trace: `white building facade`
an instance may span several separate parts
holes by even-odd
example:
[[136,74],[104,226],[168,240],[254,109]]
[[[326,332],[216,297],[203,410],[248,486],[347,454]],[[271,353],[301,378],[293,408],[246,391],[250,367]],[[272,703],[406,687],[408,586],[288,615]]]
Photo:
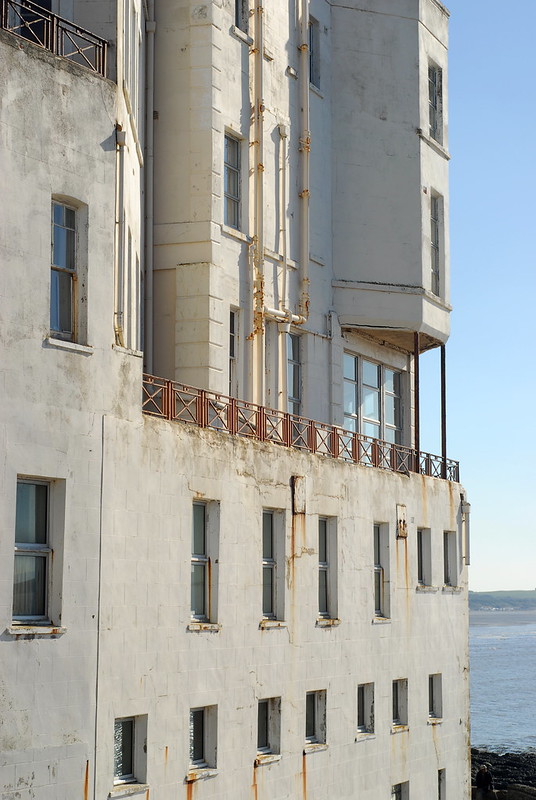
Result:
[[[0,67],[6,82],[0,115],[2,174],[0,373],[5,400],[0,411],[2,450],[0,492],[0,788],[2,800],[95,800],[108,797],[381,800],[458,800],[469,797],[467,564],[469,560],[469,506],[446,447],[444,354],[449,330],[447,11],[437,0],[258,0],[33,3],[2,0]],[[442,349],[442,454],[421,452],[419,356],[432,348]]]

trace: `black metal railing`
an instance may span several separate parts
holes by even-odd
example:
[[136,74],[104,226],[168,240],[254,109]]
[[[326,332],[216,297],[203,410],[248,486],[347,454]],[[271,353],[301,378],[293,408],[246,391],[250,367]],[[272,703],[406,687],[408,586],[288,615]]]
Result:
[[0,27],[53,53],[88,68],[102,76],[106,75],[107,42],[88,31],[54,14],[29,0],[1,0],[1,14]]
[[373,438],[332,425],[315,421],[299,416],[268,408],[221,394],[188,386],[177,382],[144,374],[142,408],[144,413],[169,420],[189,423],[223,432],[294,448],[370,467],[374,467],[402,473],[413,473],[459,482],[459,466],[458,462],[401,445]]

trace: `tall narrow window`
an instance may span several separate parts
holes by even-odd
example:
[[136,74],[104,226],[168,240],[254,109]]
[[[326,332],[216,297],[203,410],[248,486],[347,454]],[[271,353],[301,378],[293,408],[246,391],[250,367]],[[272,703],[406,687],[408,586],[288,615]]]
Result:
[[445,531],[443,535],[443,554],[444,576],[444,582],[445,586],[457,586],[457,570],[456,565],[457,561],[456,540],[456,536],[455,532]]
[[48,601],[49,564],[51,552],[49,536],[49,484],[43,482],[19,480],[17,484],[15,533],[15,558],[13,596],[13,620],[20,621],[46,622],[49,618]]
[[276,619],[276,570],[277,566],[276,555],[276,544],[274,536],[274,515],[272,511],[264,511],[262,521],[262,564],[263,584],[262,605],[263,617]]
[[429,64],[428,71],[428,86],[429,108],[429,136],[439,143],[442,143],[443,137],[442,110],[442,72],[441,68],[434,64]]
[[191,611],[193,619],[208,620],[208,582],[209,578],[208,571],[209,560],[207,550],[206,513],[206,505],[201,503],[193,503],[193,510],[191,578]]
[[237,340],[238,332],[237,328],[238,324],[238,313],[231,309],[229,320],[229,396],[233,397],[237,397],[238,393],[237,386]]
[[300,341],[300,336],[295,334],[289,333],[287,337],[287,381],[288,403],[288,411],[293,414],[300,415],[301,411],[301,364]]
[[394,443],[400,443],[402,431],[401,396],[401,376],[399,372],[349,353],[344,353],[344,425],[347,429],[362,433],[368,436]]
[[428,717],[437,719],[442,717],[442,675],[439,673],[430,675],[429,674],[428,689],[429,702]]
[[439,296],[440,292],[440,268],[441,260],[440,237],[441,229],[440,225],[441,199],[438,195],[431,195],[431,289],[433,294]]
[[309,78],[310,82],[315,88],[320,89],[320,29],[318,21],[312,17],[310,17],[309,24],[309,69],[310,73]]
[[235,26],[241,30],[245,33],[248,33],[249,9],[248,4],[248,0],[234,0],[235,12]]
[[257,752],[263,754],[278,754],[280,750],[280,698],[271,698],[258,701],[257,738]]
[[217,706],[205,706],[191,709],[189,717],[190,761],[191,768],[216,768],[217,748]]
[[447,795],[446,794],[446,769],[438,769],[438,800],[446,800]]
[[240,227],[240,215],[241,197],[240,174],[240,141],[236,138],[227,134],[224,140],[224,223],[229,226],[239,230]]
[[374,733],[374,684],[372,683],[358,685],[357,698],[357,728],[360,733]]
[[390,606],[389,589],[389,557],[388,534],[388,525],[374,524],[373,528],[374,576],[374,609],[376,617],[389,617]]
[[328,543],[327,520],[321,517],[318,522],[319,527],[318,531],[319,539],[319,616],[324,617],[329,617],[328,586],[329,576]]
[[430,586],[432,582],[431,577],[431,533],[430,529],[417,529],[417,581],[419,586]]
[[51,246],[52,252],[51,267],[50,308],[50,325],[51,335],[55,337],[70,340],[75,339],[76,251],[76,209],[53,200],[52,205],[52,237]]
[[409,800],[409,782],[404,782],[392,786],[391,800]]
[[326,692],[322,690],[320,691],[308,692],[306,695],[306,714],[305,737],[307,743],[313,744],[326,743]]
[[408,723],[408,704],[407,679],[397,679],[392,682],[392,716],[393,726],[406,726]]
[[135,781],[134,768],[134,729],[135,723],[134,718],[115,719],[114,732],[114,783],[126,783]]

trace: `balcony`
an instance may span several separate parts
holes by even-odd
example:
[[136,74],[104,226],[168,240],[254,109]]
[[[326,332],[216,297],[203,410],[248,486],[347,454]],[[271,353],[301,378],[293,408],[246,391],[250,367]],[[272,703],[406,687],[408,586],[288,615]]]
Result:
[[0,27],[53,53],[85,67],[105,77],[106,69],[107,42],[82,28],[54,14],[29,0],[22,2],[15,0],[1,0],[1,18]]
[[405,474],[413,473],[459,482],[459,463],[454,461],[397,444],[390,443],[346,430],[337,426],[319,422],[233,398],[217,393],[187,386],[177,382],[144,374],[142,406],[143,413],[172,421],[188,423],[201,427],[317,454],[330,458]]

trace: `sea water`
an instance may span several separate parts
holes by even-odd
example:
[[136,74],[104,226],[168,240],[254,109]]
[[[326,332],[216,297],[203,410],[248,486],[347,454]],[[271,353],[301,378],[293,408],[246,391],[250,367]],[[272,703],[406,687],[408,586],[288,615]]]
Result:
[[536,611],[519,612],[481,611],[470,613],[470,666],[471,710],[471,746],[502,752],[536,750]]

